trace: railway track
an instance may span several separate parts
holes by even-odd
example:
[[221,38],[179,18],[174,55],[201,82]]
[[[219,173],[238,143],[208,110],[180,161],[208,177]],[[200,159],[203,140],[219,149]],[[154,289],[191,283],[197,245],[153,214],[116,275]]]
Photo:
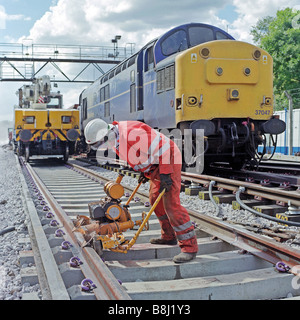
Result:
[[[127,254],[105,251],[101,259],[90,246],[80,247],[84,240],[79,232],[72,232],[74,220],[78,214],[89,214],[88,203],[105,196],[102,185],[107,181],[101,174],[100,169],[89,164],[76,165],[71,163],[67,166],[59,164],[34,163],[30,165],[21,161],[31,195],[38,215],[31,223],[36,226],[35,236],[40,247],[40,254],[45,261],[44,266],[51,299],[139,300],[177,300],[224,299],[231,300],[240,299],[282,299],[293,296],[296,300],[300,295],[298,280],[298,265],[300,265],[300,251],[282,244],[267,236],[255,234],[242,226],[208,216],[203,213],[189,210],[196,227],[199,251],[196,259],[189,263],[178,265],[173,263],[171,258],[180,251],[178,246],[161,246],[149,244],[149,238],[160,237],[160,227],[154,213],[150,221],[150,230],[142,232],[137,242]],[[150,210],[144,205],[147,200],[147,192],[139,192],[137,201],[132,203],[129,210],[133,219],[140,219],[143,211]],[[70,265],[70,260],[78,256],[82,264],[75,267]],[[134,235],[135,229],[123,233],[129,239]],[[127,192],[132,192],[132,185],[127,187]],[[68,244],[66,249],[61,248],[64,242]],[[218,180],[220,185],[226,181]],[[126,196],[122,200],[127,201]]]

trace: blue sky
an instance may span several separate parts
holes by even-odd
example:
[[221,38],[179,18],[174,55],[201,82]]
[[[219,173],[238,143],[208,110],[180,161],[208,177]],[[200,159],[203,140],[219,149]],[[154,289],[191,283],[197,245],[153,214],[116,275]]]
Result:
[[[212,24],[226,30],[238,40],[251,42],[250,29],[261,18],[267,15],[275,15],[277,10],[287,7],[296,7],[298,0],[186,0],[181,2],[172,0],[0,0],[0,43],[20,43],[29,38],[35,44],[42,44],[47,43],[54,44],[111,45],[111,39],[118,34],[123,35],[119,46],[124,46],[128,43],[135,43],[137,49],[174,26],[190,22],[200,22]],[[0,94],[1,98],[0,111],[0,121],[5,119],[12,120],[13,106],[18,103],[15,91],[25,83],[10,83],[0,82]],[[59,89],[64,95],[65,107],[77,103],[79,94],[87,85],[76,86],[64,85],[59,85]],[[74,67],[70,65],[66,69],[70,70]],[[47,70],[50,74],[54,74],[53,70]]]
[[231,4],[228,4],[223,8],[218,11],[218,16],[219,18],[227,20],[230,24],[234,22],[238,17],[238,13],[234,10],[236,10],[236,7]]
[[5,21],[6,29],[0,29],[0,43],[7,42],[10,38],[17,39],[23,36],[33,27],[35,23],[38,19],[42,18],[45,13],[49,9],[52,4],[52,0],[1,0],[0,5],[4,8],[6,13],[9,17]]

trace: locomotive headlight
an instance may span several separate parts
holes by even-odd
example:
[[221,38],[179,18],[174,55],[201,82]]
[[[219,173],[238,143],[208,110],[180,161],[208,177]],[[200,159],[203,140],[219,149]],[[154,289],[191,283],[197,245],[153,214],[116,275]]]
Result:
[[29,117],[25,117],[25,120],[26,124],[34,124],[35,118],[34,116],[27,116]]
[[223,69],[220,67],[219,66],[216,70],[217,75],[221,76],[223,73]]
[[261,57],[261,51],[259,50],[255,50],[253,53],[253,57],[255,60],[259,60]]
[[62,116],[62,123],[71,123],[71,116]]
[[75,129],[71,129],[67,131],[67,139],[70,141],[75,141],[79,138],[79,134]]
[[265,97],[264,99],[265,101],[265,105],[271,105],[272,101],[273,100],[269,97]]
[[32,134],[30,130],[24,129],[26,130],[21,130],[19,133],[20,140],[24,142],[29,142],[31,140],[32,136]]
[[231,100],[239,100],[239,90],[237,89],[228,89],[228,98],[229,102]]
[[204,48],[200,50],[200,56],[201,54],[202,58],[206,58],[205,59],[209,57],[210,53],[210,50],[208,48]]
[[239,97],[239,91],[235,89],[233,90],[232,90],[231,94],[234,99],[235,97],[235,99]]
[[191,107],[192,106],[196,105],[198,101],[196,97],[192,96],[190,97],[188,97],[188,103]]
[[247,77],[248,76],[251,74],[251,69],[247,67],[245,68],[244,69],[244,73]]

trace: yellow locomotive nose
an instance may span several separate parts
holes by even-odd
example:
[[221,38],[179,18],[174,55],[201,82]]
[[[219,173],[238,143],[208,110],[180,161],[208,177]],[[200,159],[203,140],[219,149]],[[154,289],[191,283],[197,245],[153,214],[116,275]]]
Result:
[[[210,120],[222,118],[264,120],[268,120],[273,113],[273,102],[271,98],[273,92],[272,73],[273,65],[271,56],[266,52],[250,44],[238,41],[230,40],[218,40],[196,46],[180,54],[176,59],[176,118],[177,123],[192,121],[202,119]],[[198,56],[196,61],[191,60],[191,56]]]

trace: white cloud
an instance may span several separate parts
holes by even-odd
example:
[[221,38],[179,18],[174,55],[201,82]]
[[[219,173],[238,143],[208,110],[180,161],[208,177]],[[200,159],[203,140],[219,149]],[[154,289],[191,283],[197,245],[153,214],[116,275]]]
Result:
[[6,22],[9,21],[18,21],[22,20],[27,21],[31,20],[31,17],[28,17],[22,14],[7,14],[4,6],[0,5],[0,29],[6,29]]
[[3,29],[7,28],[6,27],[6,16],[5,9],[1,4],[0,6],[0,30]]
[[8,21],[13,21],[24,20],[28,21],[26,20],[31,20],[31,18],[29,17],[24,16],[23,14],[19,14],[11,15],[7,14],[5,18]]
[[[277,10],[288,6],[295,7],[298,0],[225,0],[214,0],[210,1],[202,0],[187,0],[183,2],[168,0],[159,1],[151,0],[58,0],[53,0],[52,5],[42,18],[36,22],[30,32],[29,37],[36,43],[81,44],[111,45],[111,39],[118,34],[122,35],[121,45],[126,43],[135,42],[137,49],[160,34],[177,25],[192,22],[201,22],[213,24],[225,30],[229,27],[229,32],[238,40],[252,42],[250,31],[251,27],[255,25],[259,19],[267,15],[275,15]],[[227,21],[218,17],[218,11],[227,5],[233,5],[238,16],[231,24]]]
[[30,31],[29,38],[33,39],[34,43],[62,43],[67,44],[71,41],[80,43],[89,25],[85,19],[84,12],[82,12],[82,1],[78,0],[60,0],[56,6],[50,7],[50,11],[47,11],[41,19],[37,20],[33,27]]
[[214,23],[217,11],[231,0],[224,1],[220,0],[213,0],[209,2],[205,0],[188,0],[181,2],[170,0],[159,1],[149,0],[77,0],[59,0],[41,19],[37,21],[31,30],[29,36],[34,42],[45,43],[72,43],[106,45],[111,45],[110,40],[117,34],[121,34],[123,42],[135,42],[141,46],[148,41],[174,26],[191,22],[201,22]]
[[231,27],[233,36],[235,36],[237,40],[252,42],[252,37],[250,34],[251,27],[256,25],[258,20],[266,16],[275,16],[277,11],[283,9],[287,7],[294,7],[298,4],[298,0],[263,0],[265,1],[257,0],[242,0],[244,1],[237,0],[233,0],[233,4],[236,8],[236,11],[239,15],[237,19],[232,23]]

